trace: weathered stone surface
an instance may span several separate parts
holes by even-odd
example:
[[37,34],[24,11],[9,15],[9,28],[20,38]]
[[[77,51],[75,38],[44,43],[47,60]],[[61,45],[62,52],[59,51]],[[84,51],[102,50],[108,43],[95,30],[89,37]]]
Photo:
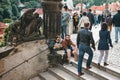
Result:
[[4,71],[4,60],[0,60],[0,73]]
[[[3,59],[4,61],[4,71],[1,73],[0,74],[1,75],[2,75],[2,77],[0,79],[1,80],[27,80],[31,77],[38,73],[47,69],[48,65],[47,55],[49,52],[47,44],[46,46],[46,41],[44,40],[36,40],[38,41],[33,41],[24,43],[16,47],[15,50],[13,50],[10,54],[10,55]],[[8,71],[10,70],[11,71],[6,74],[5,74],[4,73]],[[4,74],[3,76],[2,74]],[[13,69],[14,68],[16,69]]]
[[44,32],[43,32],[46,38],[49,39],[54,39],[56,35],[60,34],[61,32],[61,11],[62,7],[61,0],[43,0],[42,3],[44,15],[43,14],[44,24],[44,30],[43,28]]
[[7,38],[8,38],[6,42],[15,43],[23,42],[27,41],[36,40],[40,39],[40,35],[43,33],[40,32],[40,28],[42,25],[43,21],[41,17],[40,18],[38,13],[34,13],[35,9],[30,9],[22,15],[20,19],[16,21],[10,26],[11,28],[10,34],[9,34]]
[[9,55],[9,53],[15,48],[13,47],[7,47],[7,46],[3,48],[0,48],[0,59],[1,59]]

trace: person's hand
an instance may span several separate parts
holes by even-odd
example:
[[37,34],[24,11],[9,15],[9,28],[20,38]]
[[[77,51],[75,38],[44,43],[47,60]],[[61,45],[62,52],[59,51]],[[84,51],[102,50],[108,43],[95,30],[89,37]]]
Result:
[[92,47],[94,50],[95,51],[96,51],[96,47],[92,45]]
[[111,48],[113,48],[113,45],[110,45]]
[[94,49],[95,52],[96,50],[96,48],[92,48]]

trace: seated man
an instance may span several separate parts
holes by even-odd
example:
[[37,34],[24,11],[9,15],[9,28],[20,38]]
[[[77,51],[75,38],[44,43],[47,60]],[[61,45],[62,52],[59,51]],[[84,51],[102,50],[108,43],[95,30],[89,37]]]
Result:
[[71,52],[74,56],[74,60],[77,61],[78,60],[77,47],[72,41],[70,38],[70,35],[66,35],[65,39],[62,40],[62,44],[63,48],[64,49],[66,54],[67,54],[67,59],[69,62],[70,63],[71,56]]

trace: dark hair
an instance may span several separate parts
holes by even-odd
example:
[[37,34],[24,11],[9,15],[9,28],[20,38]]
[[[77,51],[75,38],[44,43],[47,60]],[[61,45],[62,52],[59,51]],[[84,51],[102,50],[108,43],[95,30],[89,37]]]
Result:
[[90,12],[93,10],[89,9],[89,13]]
[[60,38],[60,35],[57,35],[55,38],[55,39]]
[[102,22],[101,29],[102,30],[107,30],[108,28],[107,24],[104,22],[103,24]]
[[87,22],[83,24],[85,25],[83,26],[87,27],[91,24],[88,22]]
[[66,36],[70,36],[68,33]]
[[83,12],[83,16],[86,16],[88,14],[85,12]]
[[117,11],[120,13],[120,10]]
[[66,9],[67,11],[68,8],[65,4],[64,9]]

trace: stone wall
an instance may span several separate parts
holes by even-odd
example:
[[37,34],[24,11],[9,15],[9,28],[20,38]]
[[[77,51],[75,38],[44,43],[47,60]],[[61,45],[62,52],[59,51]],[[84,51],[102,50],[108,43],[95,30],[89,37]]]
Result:
[[[4,74],[1,78],[0,79],[1,80],[27,80],[32,77],[39,73],[40,72],[46,70],[48,68],[48,64],[47,55],[49,52],[47,44],[46,46],[46,41],[44,40],[39,40],[37,41],[33,41],[24,43],[16,47],[9,55],[9,56],[6,57],[2,59],[2,64],[4,64],[4,66],[2,68],[2,73],[1,71],[0,75],[2,74]],[[12,70],[6,74],[5,74],[4,73],[8,71],[10,70]],[[16,69],[13,69],[14,68]]]

